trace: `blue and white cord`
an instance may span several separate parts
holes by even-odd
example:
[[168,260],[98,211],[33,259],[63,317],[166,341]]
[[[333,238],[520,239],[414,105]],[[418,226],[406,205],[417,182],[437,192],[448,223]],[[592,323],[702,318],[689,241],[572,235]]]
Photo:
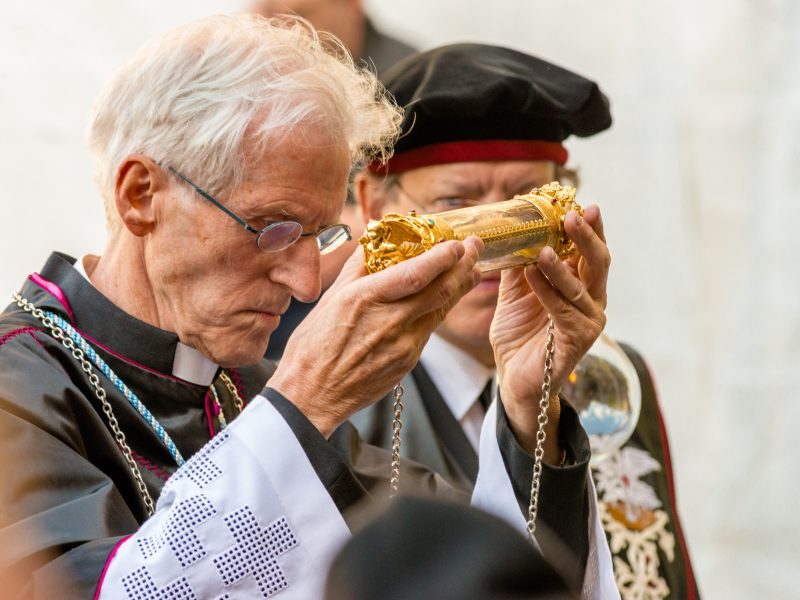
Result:
[[54,313],[45,311],[45,316],[49,317],[57,326],[67,333],[72,340],[82,349],[84,353],[103,373],[125,397],[150,426],[164,444],[179,467],[183,465],[185,461],[169,435],[158,421],[132,390],[120,379],[97,353],[75,329],[66,321]]

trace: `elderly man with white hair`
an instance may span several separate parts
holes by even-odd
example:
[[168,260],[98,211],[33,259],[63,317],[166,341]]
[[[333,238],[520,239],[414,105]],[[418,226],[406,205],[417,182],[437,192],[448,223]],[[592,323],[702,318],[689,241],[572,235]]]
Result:
[[[26,281],[0,319],[0,459],[8,468],[0,484],[0,571],[14,570],[21,597],[182,598],[319,597],[330,558],[355,525],[348,510],[362,498],[386,496],[390,471],[386,452],[361,444],[347,418],[387,393],[416,362],[426,341],[451,307],[481,279],[474,266],[483,246],[478,239],[443,243],[424,255],[375,275],[366,275],[360,250],[353,255],[335,284],[292,337],[277,369],[262,360],[270,336],[292,297],[309,302],[320,294],[319,257],[348,238],[348,229],[337,221],[345,199],[349,171],[356,161],[387,158],[401,117],[372,74],[355,68],[347,53],[332,51],[305,22],[244,17],[212,17],[180,28],[145,46],[111,78],[95,104],[89,138],[109,222],[108,244],[101,256],[85,255],[78,260],[56,253]],[[604,326],[604,297],[589,302],[586,289],[605,289],[605,244],[592,227],[571,216],[566,227],[588,264],[580,279],[553,257],[517,275],[516,316],[506,326],[516,342],[504,345],[503,400],[511,408],[487,429],[482,471],[493,486],[478,486],[472,501],[519,523],[529,498],[517,491],[532,466],[542,374],[540,352],[545,327],[526,318],[524,297],[537,294],[550,311],[560,333],[557,358],[571,369]],[[588,561],[574,565],[587,595],[600,598],[613,584],[604,537],[590,509]],[[418,465],[402,463],[403,488],[456,497],[460,494]],[[547,426],[546,462],[557,462],[569,439],[555,414]],[[588,519],[583,507],[563,509],[560,519]],[[539,501],[558,505],[558,498],[545,484]],[[585,506],[595,506],[589,489]]]

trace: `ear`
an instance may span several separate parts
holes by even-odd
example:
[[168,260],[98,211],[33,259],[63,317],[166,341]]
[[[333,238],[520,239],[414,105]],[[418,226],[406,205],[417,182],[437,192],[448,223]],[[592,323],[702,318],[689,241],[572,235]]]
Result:
[[389,201],[387,190],[382,180],[361,170],[356,176],[353,184],[353,188],[356,201],[360,208],[365,223],[370,219],[379,219],[385,214],[387,202]]
[[118,168],[115,185],[115,202],[118,213],[122,221],[130,232],[137,237],[142,237],[150,233],[155,225],[156,218],[154,204],[154,195],[165,186],[163,170],[153,160],[146,156],[137,154],[126,157]]

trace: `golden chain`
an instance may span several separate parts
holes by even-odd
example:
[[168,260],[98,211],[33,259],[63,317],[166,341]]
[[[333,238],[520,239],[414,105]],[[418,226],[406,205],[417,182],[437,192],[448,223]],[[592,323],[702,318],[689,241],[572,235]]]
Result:
[[231,394],[234,400],[235,405],[240,415],[244,408],[243,398],[240,395],[236,386],[228,375],[224,371],[220,373],[220,378],[226,386]]
[[[220,378],[226,386],[229,392],[232,397],[239,414],[243,411],[244,403],[235,385],[227,374],[224,371],[220,373]],[[224,412],[219,395],[213,382],[209,387],[215,405],[218,411],[218,419],[220,424],[220,428],[223,429],[227,427],[227,421],[225,417]]]

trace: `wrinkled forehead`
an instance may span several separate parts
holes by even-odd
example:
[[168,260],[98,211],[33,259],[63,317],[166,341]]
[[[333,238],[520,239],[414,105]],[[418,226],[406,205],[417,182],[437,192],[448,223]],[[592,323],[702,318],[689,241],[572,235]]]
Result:
[[329,225],[336,221],[345,202],[350,165],[350,152],[343,136],[332,135],[329,131],[307,126],[270,139],[269,143],[263,144],[251,142],[244,154],[244,175],[241,186],[233,193],[243,209],[256,216],[275,217],[285,216],[293,218],[310,227]]
[[240,152],[241,162],[246,178],[253,180],[270,175],[262,169],[265,158],[270,157],[280,161],[301,161],[313,155],[317,156],[321,154],[329,156],[333,162],[325,162],[329,166],[333,164],[341,167],[343,163],[348,171],[353,167],[351,154],[343,123],[320,109],[297,123],[275,127],[270,124],[268,110],[263,111],[261,115],[248,126]]

